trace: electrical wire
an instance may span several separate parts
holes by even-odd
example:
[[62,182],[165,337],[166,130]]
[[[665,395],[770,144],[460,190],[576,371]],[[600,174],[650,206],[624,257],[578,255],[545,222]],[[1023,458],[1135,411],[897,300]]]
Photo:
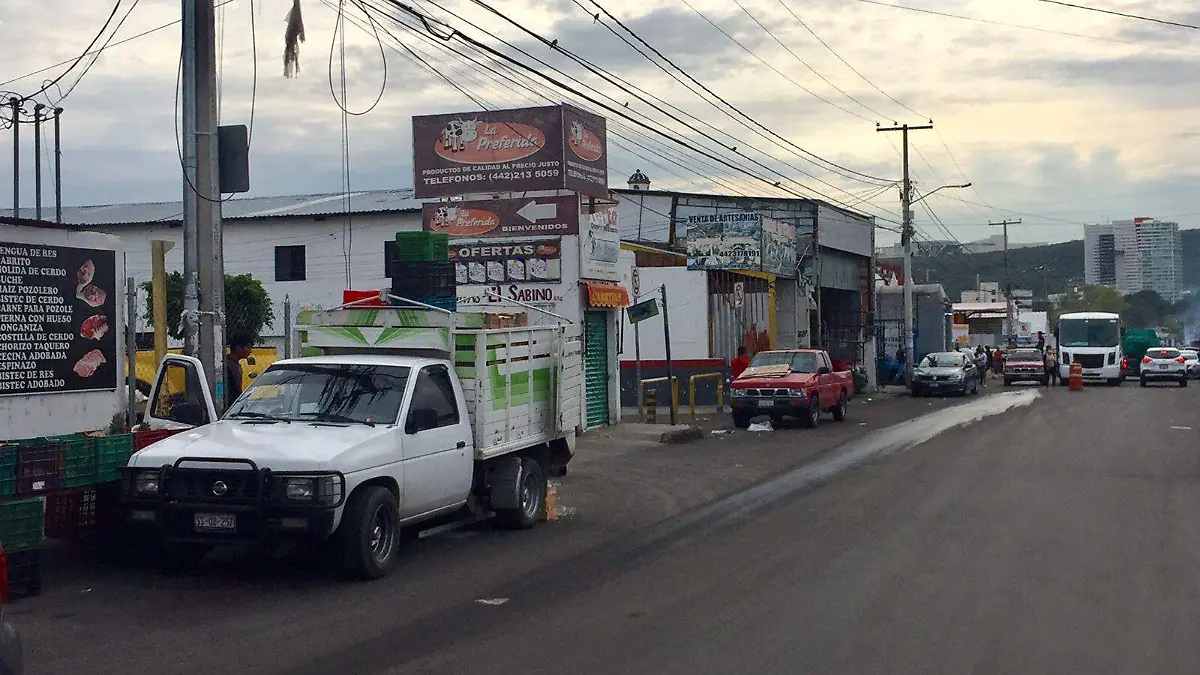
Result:
[[[846,177],[853,179],[864,179],[880,184],[894,182],[889,179],[869,175],[849,168],[810,152],[770,129],[721,96],[676,64],[611,13],[596,0],[588,0],[602,13],[637,41],[685,77],[739,116],[752,124],[782,141],[816,162],[825,165],[835,172],[839,170],[851,175]],[[653,59],[638,49],[633,49],[653,63]],[[633,45],[626,40],[626,44]]]
[[845,59],[824,40],[783,0],[777,0],[780,5],[808,32],[842,63],[876,91],[900,107],[918,117],[927,119],[929,116],[922,115],[892,96],[874,83]]
[[[741,0],[733,0],[735,4],[792,57],[824,82],[851,101],[880,118],[886,118],[886,116],[861,101],[838,86],[823,75],[804,60],[742,4]],[[716,23],[708,22],[716,28]],[[727,34],[724,30],[717,28],[723,33]]]
[[[333,57],[335,45],[341,40],[341,60],[342,78],[345,78],[344,30],[345,0],[339,0],[337,15],[330,48],[329,63],[327,70],[330,93],[338,107],[343,113],[352,116],[364,116],[375,110],[380,103],[386,91],[388,79],[388,65],[384,45],[375,27],[375,23],[371,21],[371,27],[378,45],[382,66],[382,75],[380,87],[376,98],[368,107],[361,111],[352,111],[347,108],[348,102],[346,98],[345,84],[343,83],[340,101],[334,90],[333,71]],[[366,12],[366,9],[354,0],[350,3]]]
[[1060,0],[1039,0],[1042,2],[1080,10],[1095,12],[1110,15],[1175,27],[1185,28],[1195,30],[1200,30],[1200,25],[1162,19],[1129,13],[1113,10],[1086,6]]
[[[100,38],[106,31],[119,10],[123,0],[118,0],[99,31],[92,39],[82,54],[73,61],[69,67],[50,81],[50,85],[57,85],[64,77],[78,66],[95,45]],[[30,95],[23,97],[23,100],[30,100],[39,95],[45,92],[50,88],[49,85],[44,85],[40,90]]]

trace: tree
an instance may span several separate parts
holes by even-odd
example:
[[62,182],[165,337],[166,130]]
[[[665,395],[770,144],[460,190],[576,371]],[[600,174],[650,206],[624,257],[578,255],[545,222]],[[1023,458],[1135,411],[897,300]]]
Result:
[[1115,290],[1106,286],[1084,286],[1077,290],[1069,290],[1062,295],[1058,305],[1049,318],[1049,325],[1053,326],[1057,325],[1058,318],[1061,314],[1086,311],[1115,313],[1123,315],[1128,309],[1128,302]]
[[1129,308],[1121,315],[1126,326],[1133,328],[1150,328],[1163,325],[1172,312],[1173,306],[1153,290],[1147,289],[1125,296]]
[[[225,275],[225,331],[227,343],[235,340],[256,344],[261,340],[263,328],[273,325],[274,313],[270,297],[260,281],[249,274],[235,276]],[[181,320],[184,304],[184,284],[182,272],[172,272],[166,276],[167,333],[173,338],[180,340],[183,336]],[[154,319],[153,299],[151,292],[151,284],[148,280],[141,285],[146,292],[146,312],[152,323]]]

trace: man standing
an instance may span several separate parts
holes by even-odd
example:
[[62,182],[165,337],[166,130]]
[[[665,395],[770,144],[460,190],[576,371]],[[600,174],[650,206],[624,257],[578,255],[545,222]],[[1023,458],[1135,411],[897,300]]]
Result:
[[226,359],[225,409],[228,409],[242,393],[243,374],[240,361],[251,356],[251,344],[247,340],[236,337],[230,337]]
[[1044,364],[1046,371],[1046,379],[1047,385],[1054,385],[1056,386],[1060,384],[1059,378],[1060,378],[1056,354],[1054,350],[1046,350],[1044,353]]
[[1038,330],[1037,335],[1037,346],[1040,351],[1045,351],[1046,344],[1046,340],[1043,332]]
[[746,356],[747,350],[745,346],[739,346],[736,357],[731,362],[731,367],[732,379],[737,379],[750,364],[750,359]]

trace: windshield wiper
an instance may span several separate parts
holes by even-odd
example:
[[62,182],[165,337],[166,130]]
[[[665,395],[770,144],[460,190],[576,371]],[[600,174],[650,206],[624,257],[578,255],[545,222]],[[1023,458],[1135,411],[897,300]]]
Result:
[[291,419],[274,415],[252,411],[240,411],[227,416],[227,419],[244,419],[291,423]]
[[370,420],[361,420],[337,413],[327,412],[311,413],[314,422],[327,422],[349,424],[362,424],[372,427],[376,426],[375,422]]

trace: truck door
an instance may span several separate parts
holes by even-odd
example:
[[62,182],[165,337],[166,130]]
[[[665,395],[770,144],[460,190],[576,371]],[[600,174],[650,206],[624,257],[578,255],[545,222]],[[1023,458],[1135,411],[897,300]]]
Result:
[[470,491],[473,475],[474,444],[468,416],[458,403],[463,400],[457,381],[444,364],[423,367],[417,375],[406,416],[402,455],[404,465],[403,508],[402,517],[415,516],[462,502]]
[[838,394],[835,389],[831,363],[826,353],[822,352],[817,354],[818,377],[818,394],[820,402],[822,406],[827,406],[831,405],[837,401]]
[[171,354],[166,356],[160,365],[151,390],[143,422],[153,429],[184,429],[207,424],[217,419],[215,408],[207,380],[197,358]]

